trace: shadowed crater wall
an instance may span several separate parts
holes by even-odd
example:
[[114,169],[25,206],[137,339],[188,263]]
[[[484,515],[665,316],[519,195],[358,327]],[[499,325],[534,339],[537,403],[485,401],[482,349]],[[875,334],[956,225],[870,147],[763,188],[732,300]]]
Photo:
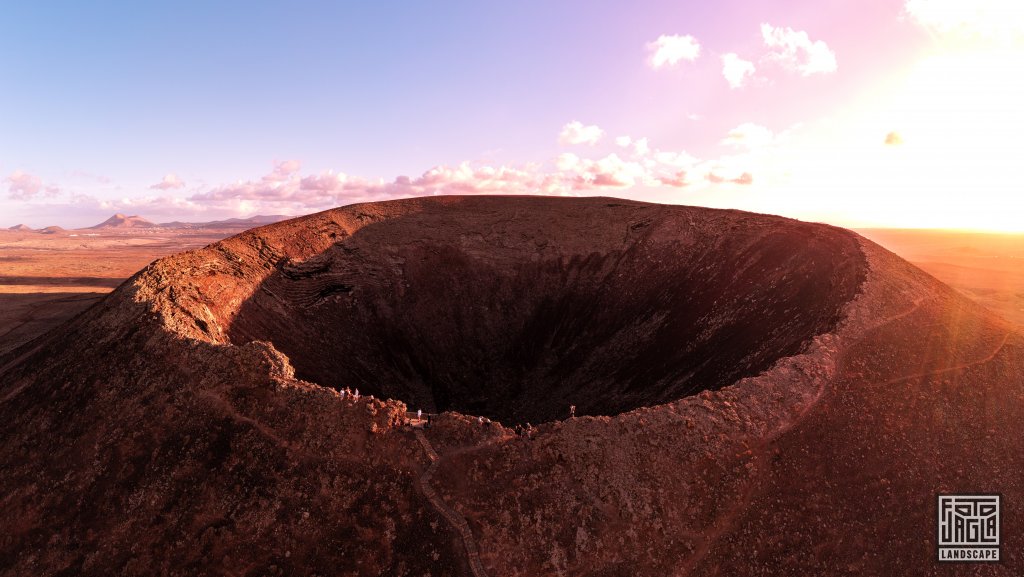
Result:
[[722,387],[766,370],[779,358],[797,353],[813,336],[832,330],[863,279],[865,263],[852,234],[837,228],[748,213],[594,200],[478,198],[431,205],[413,213],[364,215],[367,222],[350,235],[340,235],[329,249],[305,259],[283,259],[231,319],[227,333],[234,344],[266,339],[289,357],[298,377],[326,386],[358,388],[362,393],[404,400],[411,408],[483,415],[508,423],[541,422],[566,417],[569,405],[576,405],[578,414],[610,415]]

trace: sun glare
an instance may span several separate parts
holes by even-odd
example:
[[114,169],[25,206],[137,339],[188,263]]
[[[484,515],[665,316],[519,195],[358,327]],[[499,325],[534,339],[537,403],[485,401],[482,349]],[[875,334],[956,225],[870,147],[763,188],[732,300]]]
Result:
[[[919,205],[914,208],[924,225],[993,230],[1024,230],[1020,197],[1024,184],[1019,165],[1024,149],[1020,140],[1024,132],[1024,57],[1020,51],[987,51],[937,56],[922,62],[910,76],[891,108],[890,121],[901,142],[889,145],[887,169],[883,174],[897,187],[894,194],[912,194]],[[905,215],[910,225],[915,215]]]
[[872,102],[807,131],[804,144],[795,146],[790,164],[795,167],[784,185],[789,210],[810,213],[812,218],[855,226],[873,226],[1001,231],[1024,231],[1024,174],[1019,167],[1024,154],[1024,53],[1018,50],[953,51],[923,60]]

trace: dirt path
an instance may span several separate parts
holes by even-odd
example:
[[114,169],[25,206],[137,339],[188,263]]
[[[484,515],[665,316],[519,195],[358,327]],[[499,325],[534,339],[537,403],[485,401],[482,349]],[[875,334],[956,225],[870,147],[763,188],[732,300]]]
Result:
[[[756,477],[752,476],[733,507],[716,519],[704,533],[704,539],[696,548],[694,554],[683,566],[681,574],[687,575],[697,568],[716,543],[734,527],[739,518],[752,502],[757,486]],[[811,401],[791,422],[785,424],[752,448],[755,471],[764,470],[761,466],[767,463],[768,449],[772,442],[799,424],[821,400],[827,387],[827,383],[823,383]],[[897,383],[901,381],[958,371],[989,362],[1003,349],[1011,333],[1007,331],[992,352],[983,358],[941,369],[908,375],[863,385],[867,387]],[[858,343],[871,333],[879,329],[916,312],[922,304],[923,299],[915,299],[912,306],[901,312],[881,320],[864,329]]]
[[[10,361],[2,367],[0,367],[0,376],[4,375],[7,371],[42,348],[43,344],[42,341],[35,346]],[[7,393],[3,398],[0,398],[0,404],[4,403],[12,399],[28,386],[30,381],[27,380],[20,385]]]
[[295,455],[300,455],[311,460],[319,458],[302,447],[295,444],[282,437],[271,427],[238,411],[228,399],[212,391],[202,390],[195,396],[204,398],[210,401],[212,405],[234,420],[249,425],[266,438]]
[[902,381],[912,379],[938,375],[946,373],[960,371],[975,366],[984,364],[992,360],[1001,352],[1013,331],[1008,331],[1003,336],[1000,342],[989,355],[981,359],[955,365],[950,367],[906,375],[879,382],[873,383],[867,386],[874,386],[892,384]]
[[463,516],[447,505],[431,485],[431,479],[438,465],[439,457],[432,445],[426,437],[421,429],[417,428],[413,432],[430,460],[430,465],[419,479],[420,487],[423,493],[431,504],[460,535],[471,571],[474,577],[487,577],[487,574],[480,560],[477,545],[467,522]]
[[[757,471],[765,471],[768,460],[768,449],[772,442],[797,426],[819,403],[824,396],[828,383],[822,382],[812,399],[804,406],[794,418],[782,425],[751,448],[754,471],[733,506],[717,518],[702,534],[703,538],[696,547],[692,556],[683,563],[680,574],[688,575],[700,565],[715,544],[734,527],[740,516],[748,509],[754,498],[757,486]],[[868,334],[910,315],[916,312],[922,304],[923,299],[913,299],[913,304],[905,310],[880,320],[864,329],[858,342],[866,338]],[[841,360],[837,360],[837,365],[841,365]]]

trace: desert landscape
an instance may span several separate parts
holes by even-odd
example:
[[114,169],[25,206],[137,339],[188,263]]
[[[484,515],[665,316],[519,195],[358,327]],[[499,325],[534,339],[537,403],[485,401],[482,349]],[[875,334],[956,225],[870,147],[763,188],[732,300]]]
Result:
[[[351,206],[262,227],[151,264],[74,320],[0,356],[2,432],[0,484],[11,489],[0,503],[5,528],[0,561],[10,574],[210,574],[493,575],[933,574],[935,494],[951,490],[999,491],[1009,503],[1022,497],[1019,422],[1024,416],[1024,338],[1021,329],[877,245],[846,230],[765,215],[599,198],[439,197]],[[1008,514],[1003,521],[1003,563],[983,567],[995,575],[1021,562],[1020,520]],[[408,415],[417,408],[430,414],[430,427]]]
[[93,304],[136,272],[157,258],[204,246],[262,222],[273,222],[284,217],[256,217],[235,222],[183,223],[177,222],[158,225],[137,216],[130,217],[118,214],[93,227],[79,230],[68,230],[56,225],[36,230],[20,224],[0,231],[0,355],[59,325]]
[[973,300],[991,309],[1011,321],[1024,326],[1024,234],[902,229],[856,229],[859,233],[901,256]]

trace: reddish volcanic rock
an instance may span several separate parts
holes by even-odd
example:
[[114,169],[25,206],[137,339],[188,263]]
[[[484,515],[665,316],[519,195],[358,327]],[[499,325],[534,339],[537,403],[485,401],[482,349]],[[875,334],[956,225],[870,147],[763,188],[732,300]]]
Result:
[[[488,575],[934,574],[935,496],[939,491],[1001,492],[1004,497],[1002,563],[983,570],[1010,575],[1021,568],[1021,521],[1008,505],[1021,500],[1024,339],[999,319],[877,246],[841,229],[764,215],[603,199],[442,197],[350,206],[253,230],[195,251],[159,260],[70,323],[0,358],[0,573],[15,575],[287,574]],[[436,416],[422,440],[405,424],[405,405],[457,412]],[[359,400],[334,389],[360,388]]]

